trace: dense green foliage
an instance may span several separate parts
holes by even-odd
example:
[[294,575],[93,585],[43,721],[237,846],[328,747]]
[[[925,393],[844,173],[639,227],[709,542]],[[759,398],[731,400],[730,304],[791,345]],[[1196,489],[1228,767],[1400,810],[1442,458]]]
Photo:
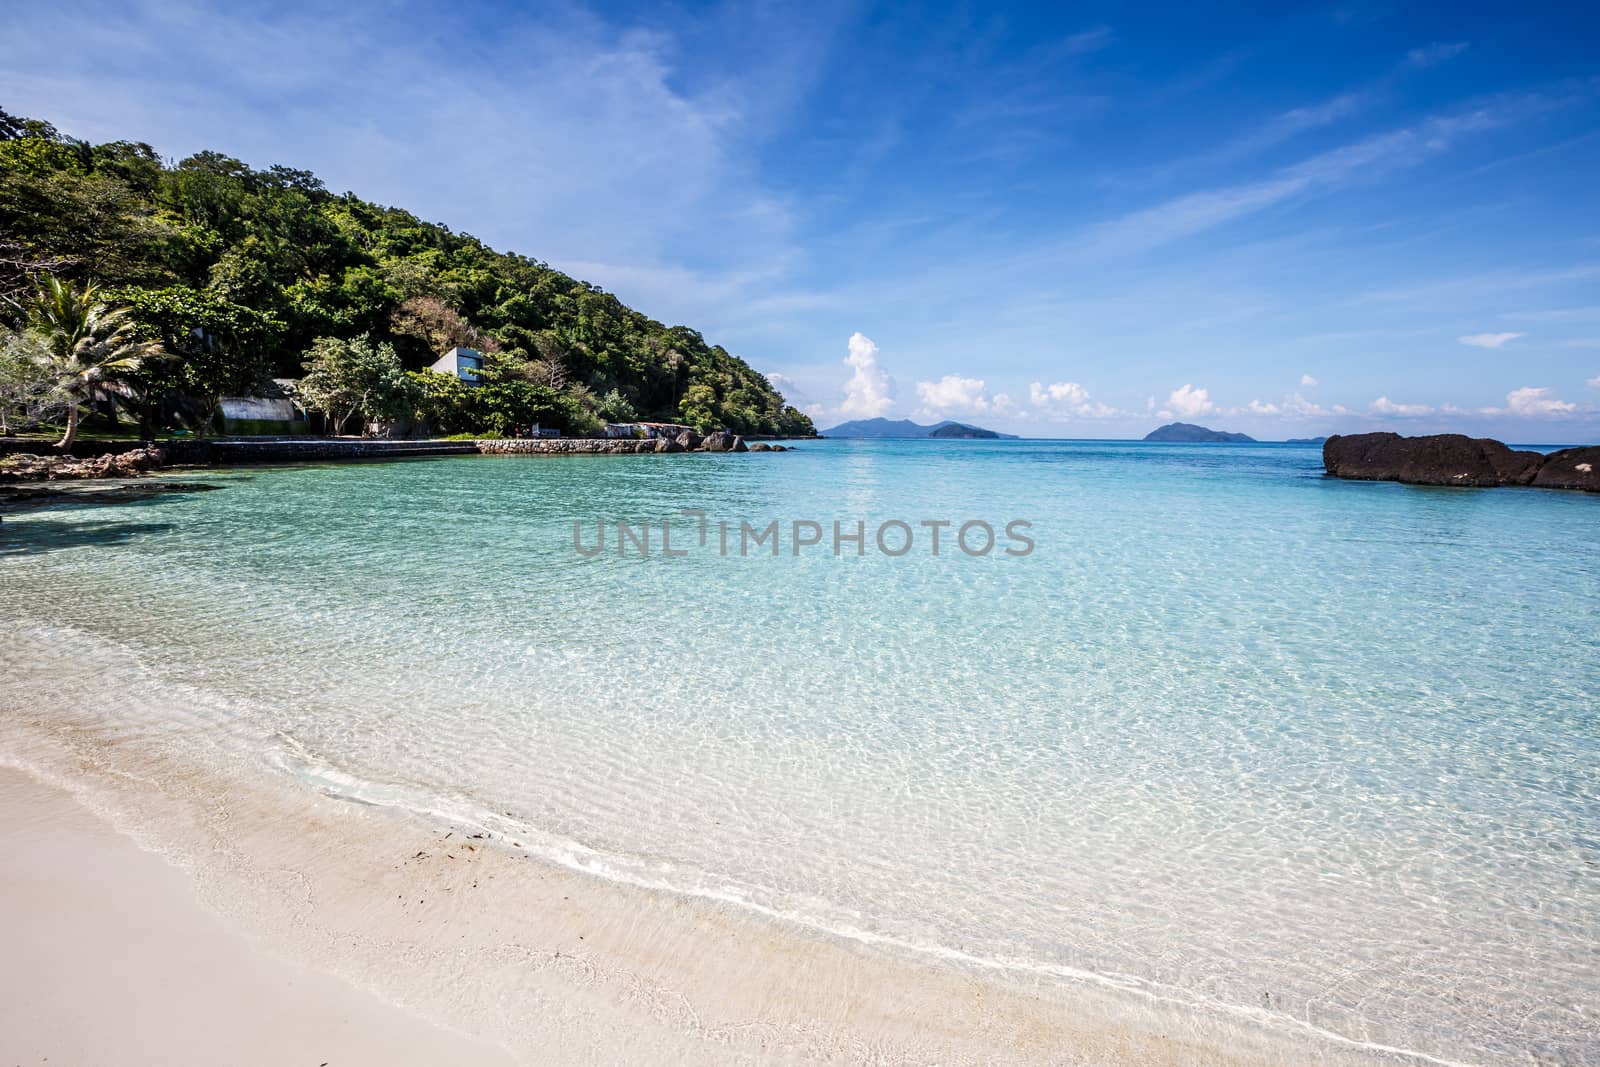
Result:
[[[450,345],[463,344],[489,353],[482,386],[475,388],[442,376],[409,374],[410,388],[385,396],[364,418],[452,432],[501,431],[533,421],[583,433],[607,418],[656,418],[751,433],[810,433],[812,425],[747,364],[685,326],[667,327],[625,306],[612,295],[526,257],[493,251],[475,238],[348,194],[333,196],[311,172],[279,166],[261,170],[211,151],[166,164],[149,145],[121,142],[93,145],[64,136],[48,124],[0,113],[0,317],[21,325],[20,301],[41,272],[98,282],[170,356],[133,375],[147,424],[187,415],[209,421],[217,398],[268,377],[300,378],[312,359],[327,373],[328,354],[391,347],[403,371],[421,371]],[[393,405],[402,394],[413,407],[403,418]]]

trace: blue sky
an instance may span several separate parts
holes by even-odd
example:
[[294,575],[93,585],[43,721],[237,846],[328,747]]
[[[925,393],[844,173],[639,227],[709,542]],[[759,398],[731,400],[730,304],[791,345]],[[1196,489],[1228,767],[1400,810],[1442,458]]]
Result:
[[397,205],[593,280],[656,318],[690,324],[768,373],[822,424],[871,415],[966,419],[1031,436],[1134,437],[1173,417],[1272,438],[1374,428],[1469,431],[1540,443],[1600,439],[1600,13],[1590,4],[1218,5],[879,6],[845,3],[638,6],[344,4],[334,8],[131,1],[20,6],[8,14],[0,105],[92,139],[140,138],[175,158],[209,146],[254,163],[310,167],[331,186]]

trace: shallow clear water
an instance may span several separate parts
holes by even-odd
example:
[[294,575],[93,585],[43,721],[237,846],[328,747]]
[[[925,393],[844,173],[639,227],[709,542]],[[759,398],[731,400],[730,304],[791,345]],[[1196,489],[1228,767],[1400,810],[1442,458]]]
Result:
[[[0,697],[17,703],[31,647],[71,652],[152,726],[226,733],[319,787],[362,799],[496,821],[553,858],[609,876],[743,903],[848,935],[1062,980],[1107,981],[1206,1011],[1245,1013],[1456,1061],[1600,1063],[1600,498],[1530,490],[1435,490],[1324,479],[1317,448],[1048,442],[837,442],[810,443],[787,455],[457,459],[264,470],[209,476],[225,490],[125,506],[15,514],[0,527],[0,612],[12,634],[0,656]],[[933,557],[923,527],[905,557],[880,554],[871,531],[889,519],[1031,521],[1032,554],[968,557],[946,539]],[[675,519],[672,556],[630,554],[575,552],[572,521],[592,549],[595,519],[663,519],[686,507],[710,514],[705,548],[691,519]],[[738,555],[738,520],[781,523],[781,554]],[[832,520],[867,522],[866,555],[832,555]],[[824,543],[791,554],[792,521],[821,522]],[[735,523],[728,557],[718,554],[717,519]]]

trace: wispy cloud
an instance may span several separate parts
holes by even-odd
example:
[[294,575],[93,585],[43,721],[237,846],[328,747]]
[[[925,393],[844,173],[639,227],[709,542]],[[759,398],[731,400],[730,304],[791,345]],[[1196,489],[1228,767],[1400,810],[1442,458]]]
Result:
[[1413,67],[1425,69],[1445,62],[1465,52],[1469,46],[1469,42],[1456,42],[1454,43],[1436,43],[1413,49],[1407,55],[1407,64]]
[[1087,30],[1072,34],[1062,40],[1055,50],[1062,56],[1076,56],[1098,51],[1107,48],[1113,43],[1115,35],[1110,26],[1100,25]]
[[1600,263],[1590,262],[1563,267],[1516,270],[1499,270],[1412,285],[1370,290],[1355,297],[1350,303],[1404,303],[1419,306],[1448,306],[1508,291],[1557,287],[1600,278]]
[[1418,416],[1430,414],[1435,410],[1431,407],[1418,404],[1401,403],[1392,401],[1386,396],[1380,396],[1369,405],[1371,411],[1375,414],[1397,416]]
[[1462,336],[1458,338],[1459,342],[1464,345],[1488,349],[1498,349],[1510,342],[1527,335],[1520,332],[1500,332],[1498,333],[1485,333]]
[[1529,113],[1557,105],[1543,94],[1531,93],[1490,100],[1461,111],[1431,117],[1414,125],[1377,134],[1307,158],[1256,181],[1182,195],[1092,227],[1087,234],[1087,244],[1099,252],[1136,253],[1213,229],[1303,195],[1331,189],[1354,180],[1369,181],[1394,170],[1412,166],[1451,149],[1461,137],[1502,127]]
[[1301,387],[1314,387],[1320,384],[1319,380],[1309,374],[1303,374],[1300,381]]

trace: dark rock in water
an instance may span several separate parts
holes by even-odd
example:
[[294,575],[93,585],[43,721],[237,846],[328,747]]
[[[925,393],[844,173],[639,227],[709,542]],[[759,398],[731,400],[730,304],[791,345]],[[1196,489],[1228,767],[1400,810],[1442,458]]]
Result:
[[734,435],[725,431],[719,431],[708,435],[701,442],[701,449],[710,452],[733,451],[734,442],[739,439]]
[[1531,485],[1547,460],[1543,454],[1528,450],[1514,450],[1499,441],[1491,439],[1477,439],[1502,485]]
[[701,436],[689,430],[685,430],[677,436],[676,441],[685,451],[692,451],[698,449],[702,442]]
[[654,451],[657,453],[680,453],[685,451],[684,446],[680,444],[677,440],[669,438],[661,438],[654,441]]
[[[1331,475],[1347,479],[1396,481],[1408,484],[1442,486],[1487,487],[1511,485],[1600,490],[1600,479],[1592,476],[1600,466],[1600,448],[1570,449],[1547,457],[1537,452],[1511,449],[1498,440],[1470,438],[1456,433],[1411,437],[1386,432],[1331,436],[1323,446],[1324,466]],[[1579,469],[1587,462],[1588,470]]]
[[750,451],[742,437],[736,435],[733,437],[728,450],[737,453]]
[[1483,441],[1456,434],[1411,437],[1386,432],[1354,435],[1334,435],[1323,444],[1324,468],[1338,477],[1362,480],[1384,480],[1423,485],[1492,486],[1501,484],[1502,479]]
[[781,445],[772,445],[771,450],[775,452],[784,452],[790,450],[787,446]]
[[1561,450],[1546,456],[1531,484],[1537,487],[1581,490],[1600,493],[1600,445]]
[[773,446],[763,442],[759,442],[748,447],[750,452],[769,452],[773,450]]
[[1179,422],[1175,422],[1158,428],[1145,436],[1143,440],[1149,442],[1180,443],[1255,443],[1255,439],[1245,434],[1217,431],[1201,426]]

